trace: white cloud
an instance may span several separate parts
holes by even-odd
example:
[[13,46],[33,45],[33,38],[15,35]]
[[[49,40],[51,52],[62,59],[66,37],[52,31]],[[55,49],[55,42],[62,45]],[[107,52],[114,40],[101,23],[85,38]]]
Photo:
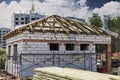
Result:
[[110,1],[112,2],[109,2],[105,4],[103,4],[105,5],[100,8],[97,8],[92,11],[95,13],[97,13],[101,16],[106,15],[119,16],[120,16],[120,2],[114,1]]
[[[107,14],[116,15],[120,15],[120,3],[118,2],[112,2],[114,1],[105,4],[103,7],[94,9],[93,11],[89,11],[88,8],[90,8],[86,5],[86,1],[88,0],[77,0],[79,1],[75,0],[45,0],[47,1],[42,3],[40,2],[38,1],[40,0],[34,0],[35,8],[36,11],[39,12],[47,14],[45,15],[50,15],[55,14],[67,16],[73,16],[81,18],[86,19],[94,12],[96,12],[100,14],[101,15],[109,15]],[[11,28],[11,23],[13,23],[9,21],[11,21],[11,17],[14,12],[17,13],[28,13],[30,11],[32,2],[31,0],[22,0],[18,3],[15,1],[11,1],[11,3],[9,5],[4,2],[3,1],[0,5],[0,26],[7,27]]]
[[[79,2],[79,0],[76,2],[73,1],[75,0],[46,0],[46,2],[42,3],[38,1],[40,0],[34,0],[35,8],[35,10],[39,12],[39,11],[48,15],[56,14],[61,15],[67,16],[71,16],[75,15],[77,17],[83,18],[87,18],[87,16],[86,16],[88,13],[88,8],[85,3],[86,3],[86,0],[80,0]],[[11,1],[11,3],[9,5],[4,2],[3,1],[0,5],[0,11],[1,9],[0,16],[0,26],[9,27],[11,27],[11,23],[13,23],[9,21],[11,21],[11,17],[14,12],[17,13],[21,13],[19,12],[25,13],[27,12],[28,13],[31,8],[32,1],[28,0],[22,0],[18,3],[15,1]],[[78,5],[75,3],[80,3],[80,5]],[[77,7],[79,6],[80,8]]]
[[88,1],[85,0],[81,0],[77,2],[78,6],[80,4],[82,6],[86,6],[86,2]]

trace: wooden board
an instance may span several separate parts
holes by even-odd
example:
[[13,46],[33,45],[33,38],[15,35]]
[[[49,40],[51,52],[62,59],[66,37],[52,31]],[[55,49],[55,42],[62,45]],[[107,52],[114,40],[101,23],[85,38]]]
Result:
[[[82,70],[67,68],[63,68],[53,67],[45,67],[43,68],[38,68],[34,69],[35,72],[37,77],[36,76],[36,79],[33,79],[35,80],[39,80],[41,79],[37,79],[37,78],[43,78],[44,80],[120,80],[120,76],[111,75],[105,74],[95,72],[91,72]],[[46,79],[44,79],[45,77]]]

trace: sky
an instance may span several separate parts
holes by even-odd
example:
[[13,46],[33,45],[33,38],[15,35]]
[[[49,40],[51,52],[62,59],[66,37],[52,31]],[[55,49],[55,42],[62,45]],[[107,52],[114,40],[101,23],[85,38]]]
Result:
[[[33,0],[34,5],[35,3],[35,11],[41,14],[49,15],[56,14],[62,16],[70,16],[80,18],[87,20],[92,14],[93,13],[97,13],[101,16],[106,15],[116,16],[120,16],[120,0]],[[30,9],[31,9],[32,1],[32,0],[0,0],[0,27],[6,27],[10,28],[12,27],[11,24],[13,23],[12,19],[13,13],[29,13]]]

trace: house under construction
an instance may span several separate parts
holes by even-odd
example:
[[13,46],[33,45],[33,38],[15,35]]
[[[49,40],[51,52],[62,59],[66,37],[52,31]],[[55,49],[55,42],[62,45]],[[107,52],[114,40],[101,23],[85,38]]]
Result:
[[24,77],[33,75],[33,69],[37,67],[57,66],[60,67],[67,67],[81,69],[92,71],[96,71],[96,46],[97,44],[101,44],[106,45],[107,56],[106,59],[107,63],[106,66],[108,71],[110,71],[110,62],[111,42],[111,35],[99,28],[85,24],[75,20],[69,19],[56,15],[53,15],[46,17],[29,23],[21,26],[10,32],[3,37],[6,39],[7,47],[6,49],[7,53],[6,67],[6,71],[15,76],[20,77]]

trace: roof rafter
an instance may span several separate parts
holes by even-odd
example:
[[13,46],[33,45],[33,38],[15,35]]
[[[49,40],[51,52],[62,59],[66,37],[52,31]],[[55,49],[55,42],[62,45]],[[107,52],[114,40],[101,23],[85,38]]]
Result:
[[[40,27],[44,34],[45,30],[40,24],[40,22],[38,22],[38,26]],[[42,21],[41,24],[43,25]]]
[[103,31],[103,30],[99,28],[99,29],[95,26],[92,25],[91,27],[97,31],[101,33],[99,30]]
[[[48,23],[51,29],[53,29],[54,32],[57,33],[57,30],[55,28],[55,21],[54,20],[52,21],[48,21],[49,18],[52,18],[51,15],[50,17],[46,19],[45,18],[46,23]],[[51,23],[52,23],[52,24],[51,25]]]
[[96,29],[91,26],[92,30],[94,30],[94,32],[96,32],[99,36],[100,34],[100,32]]
[[68,26],[68,25],[63,22],[64,21],[59,20],[59,24],[60,23],[67,29],[71,31],[71,30],[73,31],[75,31]]
[[29,25],[29,27],[32,32],[33,33],[34,33],[34,29],[32,25]]
[[53,15],[52,17],[63,29],[68,35],[69,31],[69,30],[64,27]]
[[[89,30],[96,33],[98,35],[100,35],[100,32],[96,29],[91,26],[90,26],[86,24],[83,24],[79,23],[83,26],[85,25],[90,27],[90,29],[86,28],[85,26],[84,29],[85,27],[88,31]],[[92,29],[93,30],[91,30],[91,29]]]
[[90,34],[90,31],[85,28],[84,27],[84,26],[79,24],[78,22],[74,22],[77,26],[75,27],[78,27],[88,34]]
[[47,22],[56,34],[57,32],[54,27],[54,25],[51,25],[49,21],[47,21]]
[[55,17],[59,22],[60,23],[67,29],[71,31],[72,30],[74,32],[76,32],[73,28],[69,27],[69,25],[65,23],[65,22],[61,20],[61,17],[59,20],[59,17],[57,18],[56,14]]
[[78,35],[79,34],[81,33],[76,29],[74,28],[72,24],[68,22],[65,18],[61,17],[63,22],[65,22],[65,24],[66,24],[73,29],[74,29],[75,33],[76,31]]
[[103,30],[99,28],[92,26],[90,26],[88,25],[75,20],[69,19],[55,15],[50,15],[52,16],[45,17],[41,19],[39,19],[35,21],[29,23],[19,27],[19,28],[16,29],[11,31],[7,34],[4,36],[4,39],[8,38],[17,34],[19,34],[23,32],[23,30],[28,30],[28,29],[34,33],[35,29],[39,29],[40,27],[40,30],[44,33],[50,30],[53,30],[54,33],[58,33],[58,31],[63,32],[63,31],[68,34],[71,32],[76,32],[74,33],[81,34],[79,33],[84,32],[88,34],[92,34],[92,36],[95,32],[97,35],[103,34],[101,35],[110,35],[110,34]]

